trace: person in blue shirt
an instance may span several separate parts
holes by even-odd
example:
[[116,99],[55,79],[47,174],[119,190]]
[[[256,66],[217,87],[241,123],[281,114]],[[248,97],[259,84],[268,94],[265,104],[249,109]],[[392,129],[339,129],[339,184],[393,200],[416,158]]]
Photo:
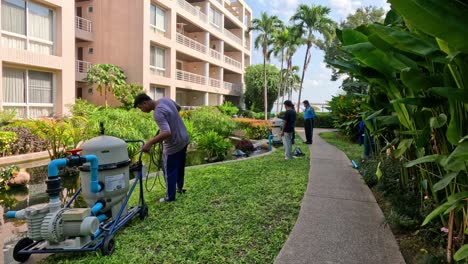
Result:
[[305,144],[312,144],[313,142],[313,129],[315,116],[316,116],[314,108],[311,106],[308,100],[304,100],[303,102],[304,110],[304,124],[305,128],[306,140]]

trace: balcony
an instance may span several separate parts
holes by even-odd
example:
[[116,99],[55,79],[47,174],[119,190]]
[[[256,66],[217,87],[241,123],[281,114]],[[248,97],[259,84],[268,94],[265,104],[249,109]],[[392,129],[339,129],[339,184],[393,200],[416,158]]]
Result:
[[88,69],[92,66],[92,63],[84,61],[78,60],[75,62],[76,72],[75,77],[76,81],[83,82],[86,77]]
[[75,33],[75,37],[86,41],[93,41],[94,37],[92,29],[92,21],[76,16],[75,19],[75,29],[76,27]]
[[203,13],[203,12],[186,1],[184,0],[177,0],[177,5],[185,11],[198,18],[211,27],[212,29],[217,31],[223,34],[232,41],[241,46],[242,46],[242,42],[241,38],[238,37],[228,30],[221,27],[213,24],[209,22],[208,17],[207,15]]
[[241,62],[238,61],[231,58],[227,56],[224,56],[224,59],[225,63],[226,63],[235,67],[241,69]]
[[206,23],[208,23],[208,19],[207,15],[202,12],[198,9],[189,3],[184,0],[177,0],[177,3],[179,7],[180,7],[191,14],[197,17]]
[[183,81],[198,84],[202,85],[206,85],[206,77],[201,75],[196,74],[180,70],[177,70],[176,73],[176,79],[180,81]]
[[216,79],[210,78],[210,86],[212,87],[221,88],[221,84],[222,82],[220,80]]
[[210,49],[210,56],[215,59],[222,61],[222,59],[223,55],[217,51],[213,49]]
[[224,82],[223,84],[224,88],[237,94],[242,94],[242,84],[236,84],[228,82]]
[[181,44],[196,51],[207,54],[207,47],[204,45],[188,37],[187,37],[180,33],[177,33],[176,38],[177,43]]

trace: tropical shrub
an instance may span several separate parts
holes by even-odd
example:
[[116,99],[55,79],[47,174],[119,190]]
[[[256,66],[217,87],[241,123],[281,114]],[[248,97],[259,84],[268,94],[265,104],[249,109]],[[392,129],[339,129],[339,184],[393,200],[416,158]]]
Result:
[[198,149],[204,152],[209,162],[210,161],[214,161],[223,160],[227,154],[228,150],[232,147],[231,143],[225,139],[220,135],[216,132],[212,130],[204,133],[199,136],[198,141]]
[[9,123],[15,118],[16,114],[16,110],[14,109],[12,110],[0,110],[0,126],[3,125],[5,125]]
[[260,139],[264,139],[268,138],[269,130],[270,132],[270,127],[265,125],[258,125],[250,127],[249,127],[245,129],[245,137],[249,139],[256,139],[256,140]]
[[[264,109],[264,86],[263,69],[263,65],[258,64],[246,67],[244,77],[246,90],[244,96],[247,109],[257,112],[262,112]],[[278,87],[280,75],[279,70],[276,66],[268,64],[270,65],[266,65],[267,83],[268,91],[267,89],[268,101],[268,112],[270,112],[278,96],[278,92],[277,87]]]
[[239,108],[235,106],[234,105],[233,103],[229,101],[225,101],[223,104],[223,105],[218,106],[218,109],[224,114],[230,117],[231,117],[239,112]]
[[12,132],[4,131],[0,131],[0,155],[5,156],[10,154],[11,152],[11,144],[17,140],[17,136],[16,133]]
[[349,137],[349,139],[356,141],[358,134],[359,127],[359,123],[362,119],[361,114],[360,104],[360,100],[357,96],[353,95],[342,95],[338,96],[334,96],[330,102],[329,100],[329,105],[330,113],[334,120],[334,124],[335,128],[339,128],[342,132],[344,134]]
[[316,116],[314,124],[314,127],[319,128],[333,128],[334,126],[334,117],[330,114],[328,113],[316,112]]
[[[1,128],[2,131],[7,131],[11,133],[14,133],[16,138],[13,142],[9,143],[9,147],[10,151],[5,155],[13,155],[24,154],[34,152],[44,151],[47,147],[46,142],[36,135],[32,133],[30,129],[26,127],[8,127]],[[4,142],[1,139],[0,142]]]
[[[468,245],[462,245],[466,240],[467,227],[466,220],[468,216],[465,208],[468,195],[468,174],[466,164],[468,160],[468,105],[466,99],[468,95],[468,43],[465,38],[468,33],[467,5],[459,1],[452,0],[444,2],[433,0],[389,0],[393,9],[387,15],[384,24],[373,24],[340,31],[338,35],[342,44],[341,50],[350,56],[327,61],[341,71],[369,85],[369,96],[363,99],[361,105],[364,111],[363,118],[370,133],[379,141],[387,143],[379,151],[395,147],[394,157],[406,161],[398,182],[401,192],[412,192],[419,197],[414,198],[431,197],[435,203],[436,209],[427,215],[422,225],[430,224],[447,228],[447,261],[452,263],[452,249],[457,250],[453,257],[457,262],[468,257]],[[456,234],[458,239],[454,240]]]
[[95,114],[101,108],[96,106],[95,105],[84,100],[78,99],[76,99],[74,104],[70,106],[69,107],[71,113],[74,117],[78,116],[87,118]]
[[13,178],[14,174],[18,172],[19,170],[18,166],[14,165],[10,165],[12,166],[2,167],[0,167],[0,189],[9,189],[9,187],[7,184],[9,180]]
[[236,127],[236,124],[231,117],[229,117],[223,114],[215,107],[211,107],[205,106],[191,112],[190,120],[192,121],[194,129],[197,134],[203,134],[209,131],[215,131],[216,133],[226,139]]
[[113,88],[113,94],[118,101],[122,104],[123,108],[128,109],[134,108],[133,107],[133,105],[135,97],[139,94],[143,93],[144,91],[143,86],[139,84],[126,84],[124,85],[120,85]]

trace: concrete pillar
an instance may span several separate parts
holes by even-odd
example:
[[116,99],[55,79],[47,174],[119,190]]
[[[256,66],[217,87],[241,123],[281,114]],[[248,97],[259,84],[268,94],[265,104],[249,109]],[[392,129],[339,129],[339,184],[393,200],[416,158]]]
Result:
[[207,54],[209,54],[210,46],[210,36],[209,32],[204,32],[204,43],[207,47]]
[[209,18],[210,3],[209,1],[206,1],[204,8],[204,12]]
[[218,77],[221,82],[221,87],[223,87],[224,75],[224,68],[220,68],[219,73],[219,77]]
[[210,93],[206,92],[204,94],[204,104],[205,106],[209,106],[209,94]]
[[166,89],[167,94],[164,96],[168,97],[173,100],[176,101],[176,86],[171,86],[167,88]]
[[219,94],[218,100],[218,104],[221,105],[224,103],[224,95],[223,94]]
[[224,27],[224,13],[221,13],[221,25],[220,26],[223,31],[225,30]]
[[206,79],[206,81],[205,85],[209,86],[210,83],[209,78],[210,78],[209,71],[209,64],[210,63],[206,62],[204,64],[204,75]]
[[220,40],[220,48],[219,52],[224,56],[224,41],[222,40]]

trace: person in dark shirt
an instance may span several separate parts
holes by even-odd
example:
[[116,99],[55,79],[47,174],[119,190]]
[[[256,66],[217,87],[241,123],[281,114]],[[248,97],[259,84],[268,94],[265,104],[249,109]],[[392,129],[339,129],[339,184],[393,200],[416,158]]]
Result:
[[281,136],[282,136],[283,144],[285,152],[285,160],[287,160],[292,159],[293,155],[292,154],[292,136],[294,132],[294,128],[296,119],[296,113],[294,109],[294,106],[290,100],[286,100],[284,103],[286,110],[285,114],[283,118],[283,126]]

